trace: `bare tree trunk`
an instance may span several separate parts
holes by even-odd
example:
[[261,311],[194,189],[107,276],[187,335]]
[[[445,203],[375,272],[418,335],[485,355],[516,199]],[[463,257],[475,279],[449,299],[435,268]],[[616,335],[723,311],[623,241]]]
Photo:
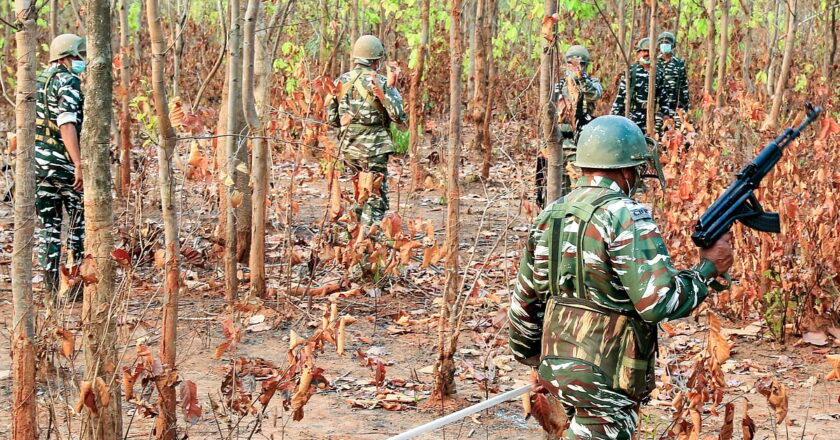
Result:
[[[476,79],[482,82],[482,97],[476,92],[476,105],[474,110],[476,114],[481,111],[481,115],[476,115],[476,149],[481,149],[483,156],[481,171],[481,176],[483,180],[488,180],[492,157],[492,145],[490,127],[490,121],[492,114],[492,104],[490,87],[493,83],[491,79],[494,72],[494,62],[492,41],[495,29],[498,0],[483,0],[485,4],[484,26],[481,32],[482,36],[480,44],[483,49],[481,56],[484,61],[482,74]],[[478,82],[476,90],[478,93]]]
[[184,19],[189,11],[184,10],[182,13],[182,9],[187,7],[181,3],[184,0],[174,0],[171,4],[173,11],[171,18],[174,23],[174,41],[173,70],[173,85],[172,83],[173,96],[179,97],[181,92],[180,84],[181,82],[181,58],[184,47],[183,37],[182,35]]
[[706,66],[704,78],[704,95],[712,96],[714,66],[715,52],[714,35],[715,37],[715,12],[716,0],[707,0],[706,10],[707,16],[707,23],[706,46],[707,51],[706,62]]
[[822,69],[822,74],[826,79],[826,84],[831,84],[831,80],[833,76],[834,67],[833,67],[837,49],[837,31],[836,14],[838,9],[837,5],[831,5],[830,2],[826,2],[826,8],[830,8],[830,20],[828,17],[824,17],[826,28],[824,35],[831,35],[831,44],[826,46]]
[[[547,154],[546,160],[547,164],[546,193],[546,206],[567,192],[564,186],[563,171],[564,154],[560,140],[556,122],[556,108],[551,99],[553,87],[555,62],[557,56],[555,39],[556,33],[556,23],[552,27],[552,41],[548,41],[544,38],[540,38],[542,46],[540,69],[540,86],[539,93],[540,123],[542,127],[542,138]],[[544,0],[544,16],[550,16],[556,13],[556,0]]]
[[249,134],[258,135],[252,141],[253,154],[252,177],[253,190],[252,197],[252,241],[250,249],[249,264],[251,271],[250,287],[252,295],[263,297],[265,293],[265,257],[264,253],[267,182],[267,153],[265,143],[262,137],[262,125],[256,109],[255,96],[255,61],[256,27],[260,6],[260,0],[248,0],[245,16],[243,46],[242,77],[243,110],[249,126]]
[[[146,0],[149,31],[152,47],[152,83],[156,114],[158,118],[158,131],[160,142],[158,146],[159,172],[159,183],[161,194],[162,215],[164,222],[165,260],[164,268],[165,274],[162,335],[160,347],[162,361],[168,369],[175,369],[177,332],[179,281],[179,263],[180,253],[178,212],[175,203],[175,184],[172,174],[172,160],[176,144],[176,134],[170,120],[165,78],[165,57],[167,49],[163,34],[159,6],[156,0]],[[158,440],[175,440],[177,432],[176,395],[174,385],[163,379],[157,383],[160,394],[159,411],[155,430]]]
[[627,59],[626,46],[627,48],[626,41],[626,0],[618,0],[617,12],[618,26],[618,50],[620,53],[620,59]]
[[[748,93],[752,94],[756,91],[754,82],[752,81],[751,74],[752,55],[753,35],[753,28],[749,26],[746,26],[746,32],[744,38],[743,59],[741,65],[741,74],[744,85]],[[752,16],[753,10],[753,2],[750,0],[742,0],[740,3],[746,19],[747,20]]]
[[785,49],[780,73],[776,85],[771,110],[767,115],[762,125],[762,130],[774,129],[778,122],[787,81],[789,74],[792,61],[793,49],[797,27],[797,0],[792,0],[787,9],[787,31],[785,42]]
[[[471,50],[470,57],[473,68],[472,77],[474,87],[468,90],[472,91],[471,103],[469,110],[475,129],[475,136],[473,140],[473,150],[478,152],[484,143],[484,134],[482,130],[484,115],[484,104],[486,99],[487,87],[486,77],[487,73],[487,51],[485,39],[489,38],[488,25],[486,18],[489,0],[476,0],[474,11],[474,31],[471,35]],[[489,175],[489,162],[486,172],[483,163],[480,174],[483,179],[487,179]]]
[[424,72],[426,56],[428,51],[430,18],[430,0],[422,0],[421,19],[421,38],[418,50],[418,55],[416,68],[411,77],[409,97],[409,141],[410,163],[412,178],[412,187],[416,188],[423,184],[426,176],[426,171],[421,167],[419,159],[419,149],[418,145],[419,141],[420,117],[422,112],[421,93],[421,85]]
[[459,212],[460,206],[459,183],[460,141],[461,132],[462,56],[462,43],[460,21],[461,8],[459,0],[450,0],[450,99],[449,144],[447,159],[447,207],[446,230],[446,259],[445,263],[446,277],[444,294],[441,309],[438,331],[438,358],[434,368],[435,372],[435,382],[432,397],[442,399],[455,393],[453,350],[445,345],[454,329],[450,327],[449,319],[460,285],[458,250],[459,244]]
[[718,53],[717,89],[716,92],[716,106],[719,108],[723,106],[725,102],[725,95],[726,91],[725,82],[726,66],[728,51],[728,28],[730,0],[723,0],[721,19],[720,42]]
[[[777,0],[767,2],[766,20],[768,29],[768,35],[767,45],[769,48],[769,53],[766,74],[766,92],[768,96],[772,96],[774,92],[774,83],[775,74],[774,69],[776,56],[775,52],[776,46],[776,41],[779,30],[778,16],[780,15],[780,8],[786,2]],[[776,12],[772,24],[770,20],[770,13],[774,8]],[[769,34],[769,27],[773,27],[773,33]]]
[[469,52],[469,56],[467,68],[467,114],[466,118],[469,119],[473,116],[474,97],[477,92],[476,87],[476,73],[477,69],[476,62],[476,57],[477,45],[480,38],[478,34],[483,24],[479,22],[480,14],[479,9],[483,7],[483,0],[466,0],[463,5],[465,15],[462,21],[462,25],[464,29],[464,35],[468,35]]
[[83,166],[85,217],[85,252],[91,256],[98,282],[85,286],[82,320],[83,343],[85,356],[86,378],[91,384],[103,379],[109,390],[109,404],[104,406],[99,393],[95,393],[99,415],[85,409],[82,438],[104,440],[118,438],[122,433],[121,398],[117,351],[116,324],[110,311],[121,308],[115,297],[114,284],[115,263],[112,254],[114,249],[110,159],[110,141],[113,111],[112,106],[112,69],[110,4],[108,0],[85,0],[85,11],[89,68],[86,77],[84,119],[81,137],[81,155]]
[[12,428],[12,440],[27,440],[39,438],[36,418],[35,343],[36,338],[32,283],[33,273],[32,267],[33,245],[35,238],[35,218],[33,208],[35,204],[35,132],[37,84],[35,80],[36,50],[38,31],[36,23],[37,11],[34,0],[15,0],[15,13],[17,30],[15,34],[17,67],[15,120],[17,141],[15,174],[14,223],[14,239],[11,272],[13,311],[13,324],[11,345],[13,381]]
[[127,197],[129,193],[131,168],[131,158],[130,105],[129,95],[130,75],[129,71],[131,60],[131,47],[129,43],[128,0],[121,0],[119,13],[120,23],[120,83],[121,89],[118,94],[121,102],[121,112],[119,128],[120,140],[120,180],[119,192],[121,196]]
[[656,133],[655,122],[655,115],[658,108],[656,97],[656,71],[657,67],[656,46],[657,37],[656,29],[657,0],[651,0],[649,23],[649,50],[650,58],[649,77],[646,116],[646,131],[648,136],[654,137]]
[[240,5],[239,0],[230,0],[230,45],[228,63],[229,76],[228,91],[227,126],[225,142],[225,149],[227,166],[226,173],[229,179],[227,183],[228,195],[227,217],[224,262],[226,287],[225,291],[228,302],[233,302],[237,297],[238,282],[237,275],[237,234],[234,201],[238,198],[241,202],[245,195],[236,190],[233,180],[237,173],[237,149],[240,144],[237,129],[237,114],[241,108],[240,95],[241,91],[240,78],[242,64],[240,46]]
[[59,33],[58,28],[58,0],[49,0],[49,7],[50,11],[49,20],[49,37],[51,42]]

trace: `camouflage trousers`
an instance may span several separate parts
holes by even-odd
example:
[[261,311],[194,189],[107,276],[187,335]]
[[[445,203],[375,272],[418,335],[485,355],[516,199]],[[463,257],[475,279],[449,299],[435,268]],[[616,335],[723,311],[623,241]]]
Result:
[[541,384],[564,405],[570,416],[570,425],[566,432],[566,439],[597,440],[632,440],[638,423],[639,415],[639,403],[621,392],[607,387],[609,381],[597,367],[579,361],[549,358],[544,360],[538,368]]
[[84,218],[83,193],[76,191],[72,188],[72,181],[50,177],[39,180],[36,195],[36,209],[43,228],[39,237],[39,261],[44,271],[45,290],[55,290],[58,286],[58,275],[61,253],[61,232],[63,217],[62,207],[68,214],[69,230],[67,236],[67,246],[72,253],[74,262],[78,265],[83,257],[84,231]]
[[344,161],[345,165],[353,174],[355,182],[358,178],[360,172],[369,172],[374,174],[374,180],[378,180],[381,175],[381,183],[378,189],[375,187],[369,197],[362,203],[354,203],[351,209],[355,214],[360,223],[369,226],[378,223],[383,219],[389,208],[388,189],[387,179],[388,177],[388,161],[390,153],[358,158],[353,158],[345,156]]

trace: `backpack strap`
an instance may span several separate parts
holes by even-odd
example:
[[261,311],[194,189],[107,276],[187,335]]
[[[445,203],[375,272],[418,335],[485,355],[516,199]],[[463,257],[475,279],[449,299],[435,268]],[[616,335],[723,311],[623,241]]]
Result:
[[584,237],[587,229],[596,210],[608,202],[622,197],[620,193],[610,192],[599,197],[590,203],[585,203],[579,202],[572,205],[571,213],[579,219],[579,224],[576,248],[576,280],[577,284],[576,291],[576,297],[583,299],[589,299],[585,289],[584,280],[585,265],[583,256],[584,252]]
[[342,85],[338,97],[339,103],[347,94],[351,88],[355,90],[363,100],[376,109],[387,119],[387,112],[383,104],[371,93],[364,87],[363,83],[358,80],[365,71],[359,70],[355,72],[350,81]]

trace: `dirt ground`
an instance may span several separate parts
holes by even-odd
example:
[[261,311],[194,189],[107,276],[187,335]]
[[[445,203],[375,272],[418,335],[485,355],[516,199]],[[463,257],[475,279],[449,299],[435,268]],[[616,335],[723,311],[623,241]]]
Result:
[[[191,439],[384,439],[451,412],[526,383],[530,371],[514,361],[505,347],[507,330],[503,317],[530,213],[523,201],[532,199],[530,160],[514,160],[511,152],[494,165],[488,186],[475,179],[476,165],[466,160],[463,167],[461,252],[467,288],[474,288],[456,356],[458,397],[446,408],[423,408],[432,386],[431,368],[436,356],[438,303],[443,276],[439,268],[420,269],[420,263],[414,260],[402,275],[365,288],[364,294],[339,301],[340,313],[353,315],[358,321],[348,328],[346,355],[339,356],[331,345],[315,357],[331,385],[317,392],[305,407],[304,420],[293,422],[276,397],[264,412],[225,419],[211,410],[212,401],[220,401],[219,388],[230,364],[237,358],[262,359],[284,366],[291,330],[308,337],[319,325],[327,299],[285,298],[266,301],[233,351],[214,359],[215,348],[225,340],[220,323],[226,315],[221,289],[221,265],[211,257],[206,263],[187,265],[186,287],[180,302],[178,368],[182,379],[195,381],[203,410],[201,419],[184,433]],[[839,341],[828,340],[824,347],[798,343],[795,336],[783,347],[768,339],[765,326],[757,317],[751,322],[723,322],[723,331],[732,346],[732,356],[723,366],[728,388],[723,402],[736,402],[735,438],[739,438],[744,399],[751,403],[750,415],[757,427],[754,439],[840,439],[840,382],[822,380],[830,368],[824,354],[840,353]],[[77,393],[70,371],[82,372],[83,358],[79,341],[73,364],[55,354],[56,340],[47,336],[43,342],[52,348],[44,363],[56,367],[55,382],[39,384],[41,438],[77,439],[81,417],[72,412]],[[160,324],[160,275],[149,263],[134,273],[127,306],[119,327],[123,365],[134,363],[134,345],[139,342],[156,349]],[[427,439],[542,439],[541,428],[532,418],[524,418],[520,400],[511,401],[421,437]],[[9,345],[12,315],[9,270],[12,235],[12,212],[9,204],[0,204],[0,415],[0,438],[9,436],[12,387]],[[408,195],[408,169],[398,158],[392,164],[392,208],[398,206],[404,219],[432,219],[442,240],[445,205],[440,188]],[[687,318],[673,323],[673,336],[662,331],[659,372],[686,370],[704,346],[707,333],[705,319]],[[214,220],[212,206],[198,203],[204,194],[197,184],[188,184],[182,224],[191,246],[199,249]],[[323,216],[326,200],[322,181],[301,182],[295,192],[301,207],[295,224],[304,242]],[[672,376],[671,391],[664,391],[642,410],[641,439],[667,438],[673,410],[667,398],[688,376]],[[786,421],[776,426],[766,398],[755,391],[756,379],[773,376],[788,387],[789,406]],[[126,438],[148,438],[154,423],[136,411],[134,404],[122,402]],[[274,229],[268,237],[269,288],[282,286],[279,243],[282,232]],[[717,438],[723,415],[713,417],[705,407],[701,437]],[[62,314],[64,328],[78,333],[80,305],[69,307]],[[374,369],[359,361],[366,357],[382,360],[385,367],[384,385],[375,386]],[[275,166],[276,187],[288,184],[289,166]],[[243,380],[243,386],[259,393],[260,377]],[[119,208],[118,223],[139,210]],[[160,221],[147,213],[140,224]],[[304,165],[316,175],[317,162]],[[53,424],[48,416],[48,406],[56,413]],[[389,401],[391,411],[376,401]],[[146,203],[156,201],[152,190]],[[321,273],[318,283],[330,277]]]

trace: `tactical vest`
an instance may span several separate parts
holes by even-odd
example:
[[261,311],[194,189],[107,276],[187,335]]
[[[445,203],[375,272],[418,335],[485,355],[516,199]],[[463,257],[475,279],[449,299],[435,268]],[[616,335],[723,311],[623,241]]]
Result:
[[[623,197],[616,193],[609,193],[592,202],[568,201],[553,212],[550,226],[549,262],[548,275],[550,297],[545,311],[540,359],[573,360],[590,364],[600,369],[611,382],[607,386],[620,390],[636,400],[646,400],[655,385],[654,367],[657,344],[657,325],[644,322],[636,311],[620,311],[607,308],[592,300],[584,285],[584,273],[586,269],[583,259],[584,235],[596,210],[608,202]],[[576,258],[562,258],[562,246],[568,234],[565,230],[566,223],[572,217],[577,218],[579,225],[577,239]],[[561,273],[561,265],[567,272],[573,269],[576,274],[575,297],[562,297],[558,295],[559,289],[557,284]]]
[[[358,81],[364,71],[358,70],[346,84],[342,84],[337,99],[339,102],[343,100],[352,87],[367,104],[373,107],[382,115],[384,123],[382,125],[387,128],[389,124],[388,120],[389,116],[384,106],[375,95],[364,87],[362,83]],[[358,115],[353,115],[352,119],[346,124],[342,124],[343,126],[356,125],[364,125],[362,124],[357,124],[356,119]]]

